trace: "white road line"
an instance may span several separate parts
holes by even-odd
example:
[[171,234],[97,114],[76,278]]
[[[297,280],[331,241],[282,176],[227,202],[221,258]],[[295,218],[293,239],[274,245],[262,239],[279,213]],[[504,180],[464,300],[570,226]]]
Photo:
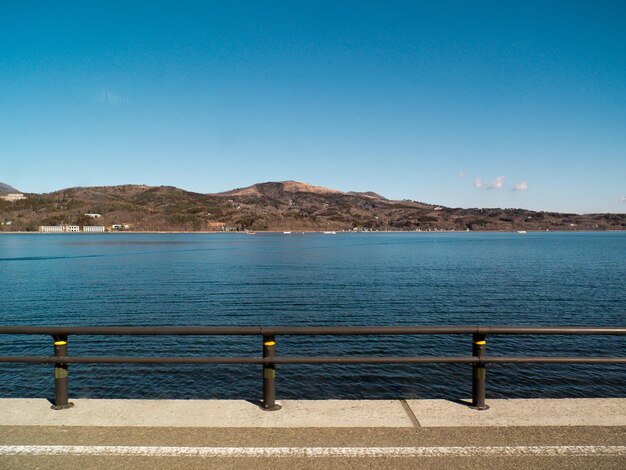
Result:
[[463,457],[486,456],[509,456],[513,457],[534,456],[626,456],[626,446],[539,446],[465,447],[174,447],[152,446],[68,446],[46,445],[0,445],[0,455],[14,455],[37,456],[41,455],[88,456],[131,456],[154,457],[170,456],[189,457]]

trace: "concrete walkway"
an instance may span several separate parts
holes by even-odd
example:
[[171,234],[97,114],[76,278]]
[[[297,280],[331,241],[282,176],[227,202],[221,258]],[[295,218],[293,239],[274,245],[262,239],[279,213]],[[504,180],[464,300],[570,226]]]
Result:
[[490,410],[476,412],[462,403],[441,400],[385,400],[363,401],[337,400],[309,401],[283,401],[281,411],[263,412],[254,403],[234,400],[74,400],[75,408],[53,412],[45,399],[1,399],[0,404],[0,469],[61,468],[68,470],[127,468],[151,470],[170,469],[273,469],[427,469],[432,470],[496,468],[522,470],[551,470],[555,468],[620,470],[626,467],[626,399],[493,400],[489,400]]
[[485,411],[472,410],[463,403],[443,400],[286,400],[279,403],[284,407],[280,411],[267,412],[252,403],[241,400],[103,400],[81,399],[72,400],[75,406],[67,410],[55,411],[50,409],[50,403],[44,399],[0,399],[0,425],[11,426],[90,426],[109,427],[264,428],[388,428],[444,427],[571,426],[626,426],[626,399],[529,399],[489,400],[490,409]]

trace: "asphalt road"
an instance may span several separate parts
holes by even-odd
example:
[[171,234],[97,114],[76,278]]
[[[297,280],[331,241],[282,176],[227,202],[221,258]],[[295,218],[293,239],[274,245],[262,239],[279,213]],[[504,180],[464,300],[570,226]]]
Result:
[[[130,468],[134,469],[253,468],[372,468],[487,469],[494,468],[517,469],[590,469],[626,469],[626,427],[465,427],[431,428],[171,428],[48,426],[0,426],[0,469],[93,469]],[[214,455],[202,456],[193,455],[197,449],[221,449],[235,456]],[[409,449],[417,455],[398,457],[392,449]],[[75,455],[81,453],[100,452],[106,446],[111,455]],[[146,449],[147,455],[128,455],[129,449]],[[186,449],[187,454],[171,456],[172,449]],[[68,455],[49,455],[60,450],[67,449]],[[281,457],[275,457],[277,449],[287,449]],[[313,452],[315,456],[301,457],[303,452]],[[261,456],[250,457],[250,448]],[[15,456],[16,449],[25,454]],[[330,451],[333,456],[321,456]]]

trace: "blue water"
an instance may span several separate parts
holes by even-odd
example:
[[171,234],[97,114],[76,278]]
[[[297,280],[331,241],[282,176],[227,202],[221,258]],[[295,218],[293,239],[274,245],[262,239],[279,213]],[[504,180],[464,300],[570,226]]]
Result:
[[[5,325],[229,326],[348,325],[538,325],[624,326],[626,322],[626,233],[445,233],[295,235],[291,234],[132,234],[0,235],[0,322]],[[277,370],[277,398],[460,398],[470,396],[471,371],[468,365],[278,365]],[[70,365],[71,397],[114,398],[260,398],[261,372],[258,365]],[[492,365],[488,368],[487,397],[601,397],[626,396],[626,367],[615,365]],[[472,339],[466,336],[403,336],[399,337],[277,337],[277,348],[280,355],[469,355]],[[262,345],[259,337],[70,337],[71,355],[122,355],[259,356]],[[498,355],[625,355],[625,337],[500,337],[489,337],[488,353]],[[0,397],[50,397],[53,392],[52,365],[0,364]],[[43,336],[1,336],[0,355],[51,355],[51,339]]]

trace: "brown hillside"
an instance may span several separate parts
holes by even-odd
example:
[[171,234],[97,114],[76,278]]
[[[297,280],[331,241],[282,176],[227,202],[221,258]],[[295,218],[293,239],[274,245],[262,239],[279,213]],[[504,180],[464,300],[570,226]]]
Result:
[[[218,194],[200,194],[169,186],[126,185],[103,187],[80,187],[66,189],[47,194],[28,194],[27,199],[13,202],[0,200],[0,228],[5,230],[36,231],[40,225],[72,224],[81,225],[98,225],[129,224],[131,230],[166,231],[239,230],[464,230],[626,230],[626,214],[600,214],[584,215],[538,212],[521,209],[453,209],[407,200],[399,201],[389,200],[373,192],[345,192],[293,181],[263,183]],[[86,217],[88,213],[102,214],[102,218],[94,219]]]

